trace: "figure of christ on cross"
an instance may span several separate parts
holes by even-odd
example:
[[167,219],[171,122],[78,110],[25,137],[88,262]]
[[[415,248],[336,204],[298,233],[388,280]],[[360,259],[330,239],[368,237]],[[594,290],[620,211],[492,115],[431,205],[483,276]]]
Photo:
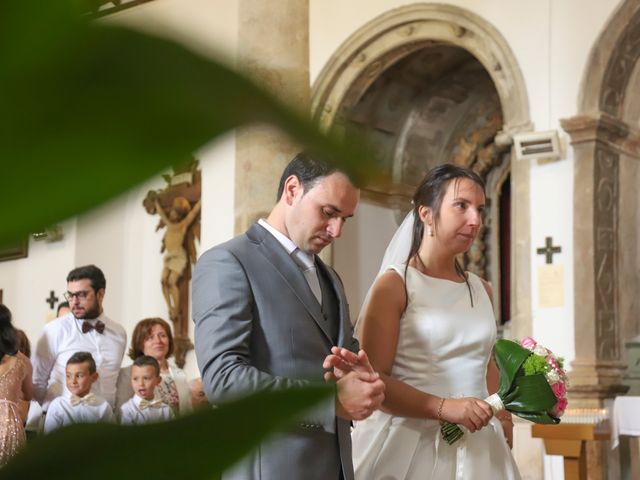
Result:
[[191,209],[189,201],[182,197],[176,197],[167,215],[156,199],[155,204],[157,212],[166,226],[167,230],[164,236],[163,241],[165,251],[163,272],[161,278],[163,294],[168,307],[171,319],[178,329],[177,323],[181,323],[180,308],[180,294],[178,284],[187,266],[189,260],[185,244],[185,240],[188,230],[200,211],[201,203],[200,199]]
[[200,195],[201,191],[199,172],[197,170],[188,181],[172,184],[167,178],[168,184],[164,189],[149,191],[143,203],[145,210],[152,215],[158,214],[161,219],[155,230],[167,229],[162,239],[163,267],[161,275],[161,288],[168,310],[168,316],[173,324],[175,361],[178,367],[183,368],[185,362],[186,354],[193,346],[188,334],[189,296],[191,273],[191,268],[197,258],[196,240],[200,238],[200,229],[199,216],[201,209]]

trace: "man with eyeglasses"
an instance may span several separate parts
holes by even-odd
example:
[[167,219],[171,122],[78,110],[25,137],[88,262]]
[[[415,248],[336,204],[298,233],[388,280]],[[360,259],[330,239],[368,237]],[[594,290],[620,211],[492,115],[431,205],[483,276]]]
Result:
[[68,300],[71,311],[45,325],[43,333],[37,344],[33,365],[34,396],[42,405],[45,412],[51,400],[65,392],[65,367],[68,359],[77,351],[89,351],[95,360],[99,377],[92,387],[92,392],[104,398],[113,406],[115,403],[117,379],[126,345],[126,332],[122,326],[104,315],[102,304],[105,294],[106,282],[103,272],[93,264],[73,269],[67,276],[67,291],[64,296]]

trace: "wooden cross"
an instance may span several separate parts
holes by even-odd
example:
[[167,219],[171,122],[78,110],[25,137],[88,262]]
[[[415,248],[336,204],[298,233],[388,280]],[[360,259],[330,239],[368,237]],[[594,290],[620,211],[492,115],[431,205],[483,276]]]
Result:
[[562,251],[560,246],[552,246],[553,242],[551,237],[546,237],[545,242],[545,247],[539,248],[537,250],[537,254],[545,254],[545,264],[553,264],[553,254],[558,253]]
[[47,304],[48,302],[49,304],[51,309],[53,309],[55,304],[59,299],[55,295],[53,290],[50,291],[50,296],[45,300]]

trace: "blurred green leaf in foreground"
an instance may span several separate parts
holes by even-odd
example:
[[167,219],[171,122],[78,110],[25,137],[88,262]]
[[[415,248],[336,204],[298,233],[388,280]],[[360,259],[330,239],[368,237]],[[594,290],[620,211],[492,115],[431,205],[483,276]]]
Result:
[[172,421],[141,426],[122,426],[106,424],[77,424],[38,438],[27,446],[7,465],[0,469],[0,480],[83,480],[146,479],[213,479],[239,459],[275,429],[283,429],[291,423],[291,419],[328,397],[333,390],[328,384],[306,388],[274,392],[261,392],[211,410],[204,409]]
[[324,154],[361,179],[370,169],[361,150],[332,140],[321,134],[309,120],[293,113],[248,80],[221,64],[200,56],[175,43],[125,28],[87,20],[73,7],[80,0],[0,0],[0,169],[3,181],[0,191],[0,246],[16,241],[23,235],[85,211],[126,190],[173,164],[184,162],[197,149],[221,134],[250,122],[269,122],[279,127],[306,148]]

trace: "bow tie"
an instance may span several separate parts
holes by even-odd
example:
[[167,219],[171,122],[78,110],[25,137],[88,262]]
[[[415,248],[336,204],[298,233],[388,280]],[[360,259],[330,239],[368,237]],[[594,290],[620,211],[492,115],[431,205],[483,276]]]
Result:
[[141,411],[151,407],[152,408],[157,408],[162,406],[162,400],[160,399],[155,399],[151,400],[141,399],[139,404],[139,408]]
[[94,329],[100,334],[102,334],[103,333],[105,328],[105,324],[99,320],[94,323],[93,325],[91,322],[85,321],[82,324],[82,333],[86,333]]
[[96,398],[94,394],[93,393],[89,393],[83,397],[80,397],[74,394],[71,395],[71,402],[72,406],[76,406],[83,403],[89,405],[93,405],[95,402]]

